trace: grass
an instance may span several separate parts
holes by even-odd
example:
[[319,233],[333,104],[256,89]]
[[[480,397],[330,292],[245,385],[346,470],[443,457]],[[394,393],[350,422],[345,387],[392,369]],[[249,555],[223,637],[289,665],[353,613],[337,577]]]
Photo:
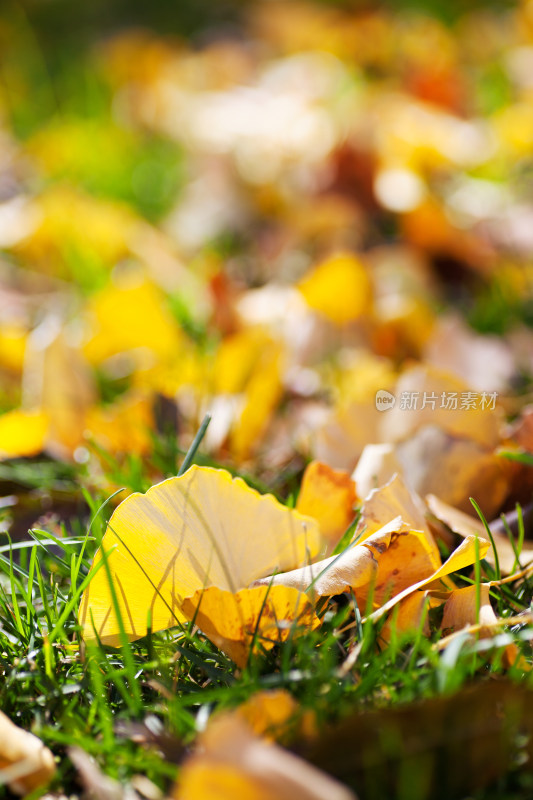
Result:
[[[474,682],[488,683],[503,679],[502,646],[513,640],[529,658],[529,626],[517,624],[494,639],[478,641],[468,636],[458,637],[440,654],[436,629],[428,639],[420,628],[413,636],[399,637],[393,632],[386,646],[380,633],[382,624],[363,619],[355,598],[340,597],[322,607],[323,623],[319,630],[295,637],[266,653],[260,645],[241,672],[191,624],[150,635],[132,644],[123,636],[120,649],[83,644],[76,615],[82,591],[86,587],[92,557],[102,538],[113,503],[84,491],[87,512],[71,518],[58,536],[48,530],[32,530],[20,541],[7,544],[0,549],[0,706],[16,723],[40,736],[57,756],[58,772],[52,787],[77,797],[81,787],[68,749],[75,746],[91,755],[104,773],[123,784],[143,774],[165,793],[177,776],[183,752],[215,709],[236,707],[260,689],[285,688],[298,700],[301,710],[315,713],[319,729],[376,708],[382,715],[416,701],[431,702],[434,697],[448,697]],[[532,590],[526,580],[493,588],[494,601],[503,617],[528,609]],[[526,773],[509,770],[500,781],[501,797],[529,797]],[[489,565],[481,561],[475,572],[476,582],[496,577]],[[527,688],[532,681],[519,670],[510,668],[508,676]],[[377,796],[405,797],[405,779],[398,778],[394,792]],[[361,768],[341,777],[361,788]],[[398,760],[406,769],[413,754],[398,748]],[[182,464],[194,460],[199,436]],[[350,530],[339,547],[341,552],[351,537]],[[452,742],[460,733],[451,729],[447,734]],[[128,482],[135,485],[140,476],[133,474]],[[488,799],[491,791],[474,795]]]
[[[285,688],[298,702],[302,713],[311,712],[317,719],[318,737],[312,745],[295,738],[289,746],[355,788],[361,799],[420,800],[430,797],[525,800],[533,795],[532,776],[523,766],[528,736],[533,739],[529,673],[503,665],[504,648],[513,642],[531,664],[531,622],[515,618],[531,608],[532,584],[527,577],[491,588],[491,599],[499,617],[514,619],[488,640],[460,634],[439,650],[442,609],[428,610],[429,637],[421,624],[413,634],[400,636],[393,625],[386,643],[381,622],[368,621],[354,594],[319,604],[323,625],[265,652],[259,641],[246,667],[240,670],[192,624],[150,634],[131,644],[123,633],[119,649],[83,642],[76,611],[115,502],[131,491],[144,491],[159,479],[182,473],[192,461],[217,466],[198,451],[205,426],[187,454],[178,450],[175,431],[155,434],[150,459],[131,454],[119,460],[93,445],[103,471],[102,484],[124,487],[108,497],[95,489],[85,464],[65,464],[41,458],[0,462],[0,495],[16,496],[16,504],[0,507],[0,530],[11,529],[14,541],[3,536],[0,548],[0,708],[17,724],[41,737],[57,757],[58,771],[50,790],[76,799],[82,792],[73,746],[91,755],[104,774],[123,784],[143,775],[165,794],[171,788],[188,748],[214,711],[234,708],[262,689]],[[109,76],[95,67],[94,43],[125,21],[183,35],[199,35],[207,20],[214,31],[218,22],[238,23],[246,4],[230,0],[214,11],[205,0],[148,4],[138,0],[73,5],[61,0],[41,4],[8,3],[0,73],[5,88],[6,118],[18,143],[56,144],[57,154],[32,192],[66,180],[91,197],[125,204],[142,218],[156,225],[171,210],[187,178],[187,155],[179,144],[144,129],[136,134],[117,125],[111,106],[114,92]],[[519,324],[533,326],[532,302],[506,280],[497,277],[450,298],[476,332],[503,335]],[[87,247],[65,242],[58,256],[63,277],[71,277],[85,296],[106,284],[111,266]],[[480,68],[476,99],[483,114],[490,114],[512,102],[511,84],[501,64]],[[200,350],[213,351],[212,332],[180,292],[167,297],[167,310]],[[250,486],[294,505],[302,467],[297,460],[275,477],[239,473]],[[384,6],[433,12],[451,23],[466,9],[489,5],[481,0],[404,0]],[[501,566],[479,561],[461,577],[465,586],[475,582],[479,616],[482,581],[499,581]],[[96,375],[98,396],[110,404],[131,389],[129,378],[115,378],[101,370]],[[228,230],[210,244],[221,262],[246,252],[250,242]],[[523,710],[519,725],[487,736],[488,723],[504,719],[515,701]],[[40,515],[43,494],[55,514],[27,532],[23,526]],[[525,532],[522,517],[516,542],[504,519],[518,562]],[[391,217],[381,219],[385,240],[398,233]],[[507,457],[533,467],[531,453],[507,452]],[[352,541],[355,525],[348,530],[335,551],[340,556]],[[363,0],[322,0],[331,5],[363,7]],[[525,394],[533,386],[532,376],[524,373],[517,388]],[[497,761],[503,743],[514,751],[504,764]],[[424,731],[425,749],[412,741],[413,732]],[[469,724],[479,710],[486,716],[480,725]]]

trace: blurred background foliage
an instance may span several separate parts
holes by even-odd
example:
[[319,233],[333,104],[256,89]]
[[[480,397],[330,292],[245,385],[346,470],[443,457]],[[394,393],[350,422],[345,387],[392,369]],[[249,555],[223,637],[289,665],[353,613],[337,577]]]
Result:
[[[185,449],[208,407],[215,407],[222,428],[205,443],[213,460],[251,466],[273,429],[282,443],[272,458],[270,477],[294,458],[296,472],[318,452],[311,436],[323,436],[330,419],[356,399],[367,409],[377,388],[392,384],[410,360],[431,361],[468,381],[473,371],[463,351],[483,345],[468,338],[473,332],[508,336],[500,358],[512,365],[487,388],[511,391],[531,387],[532,247],[533,92],[531,84],[533,3],[448,0],[390,2],[273,0],[67,2],[63,0],[4,0],[0,17],[0,404],[3,424],[35,425],[32,442],[2,450],[16,457],[42,453],[83,461],[94,444],[123,458],[131,447],[128,430],[143,431],[133,450],[148,454],[168,421]],[[443,358],[444,316],[463,312],[453,331],[462,357]],[[520,402],[509,399],[506,410],[511,417],[520,411]],[[353,467],[360,451],[358,440],[347,463]],[[304,433],[291,439],[284,426]],[[369,427],[365,441],[379,434]]]

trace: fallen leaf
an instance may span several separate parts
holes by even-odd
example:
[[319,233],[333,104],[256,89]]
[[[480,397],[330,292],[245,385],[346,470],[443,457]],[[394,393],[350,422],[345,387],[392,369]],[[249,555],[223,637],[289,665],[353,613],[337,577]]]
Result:
[[[486,537],[486,531],[481,521],[449,505],[434,495],[430,494],[425,497],[428,508],[437,520],[442,523],[453,532],[463,537],[471,534]],[[513,571],[516,561],[514,549],[507,535],[497,531],[491,530],[496,547],[500,568],[503,575],[510,575]],[[519,563],[522,568],[533,561],[533,543],[525,540],[519,558]],[[494,566],[495,561],[492,549],[486,555],[487,561]]]
[[185,763],[172,796],[174,800],[236,800],[295,800],[325,800],[356,800],[355,795],[347,788],[303,760],[277,745],[257,738],[249,726],[233,714],[221,714],[209,722],[207,728],[200,738],[195,752]]
[[[477,612],[477,595],[478,587],[474,585],[452,591],[444,606],[442,625],[443,632],[457,632],[471,625],[479,625],[479,635],[483,638],[492,636],[492,627],[499,622],[490,602],[490,583],[481,583],[479,587],[479,616]],[[516,644],[508,644],[504,650],[505,666],[512,666],[520,657],[520,652]]]
[[223,339],[217,349],[213,366],[213,390],[215,394],[235,394],[241,392],[245,389],[246,384],[253,372],[264,348],[272,344],[270,337],[258,326],[250,328],[246,328]]
[[48,428],[48,419],[46,415],[39,411],[31,412],[18,409],[0,415],[0,459],[24,457],[36,455],[44,450]]
[[427,613],[428,608],[431,602],[427,592],[420,591],[412,594],[407,597],[397,605],[395,611],[386,621],[380,632],[380,639],[385,643],[389,642],[393,633],[397,637],[419,630],[423,620],[422,633],[426,636],[430,635],[429,619]]
[[490,584],[482,583],[479,587],[480,606],[478,619],[476,619],[476,607],[477,585],[473,585],[452,591],[444,606],[442,625],[443,631],[458,630],[468,625],[478,623],[483,628],[492,624],[497,620],[491,605],[489,597],[490,589]]
[[318,596],[330,596],[354,589],[360,608],[365,608],[371,592],[374,607],[378,607],[391,597],[433,573],[440,566],[441,562],[437,547],[425,521],[422,502],[409,491],[399,476],[395,476],[387,485],[370,493],[363,506],[356,532],[359,536],[356,545],[339,555],[327,558],[292,571],[257,580],[255,585],[265,585],[271,581],[273,585],[287,585],[302,591],[312,591]]
[[368,444],[362,452],[352,476],[357,488],[359,496],[365,498],[374,490],[383,486],[391,480],[396,473],[401,474],[402,467],[396,455],[394,444]]
[[269,741],[277,741],[292,740],[297,736],[309,738],[316,734],[317,726],[315,714],[309,710],[303,711],[298,703],[286,689],[273,689],[271,690],[260,690],[253,693],[249,699],[237,707],[234,713],[249,725],[256,736],[260,736]]
[[486,518],[490,519],[498,513],[509,490],[512,471],[511,464],[493,451],[485,449],[471,439],[454,437],[436,426],[427,426],[417,431],[411,438],[397,445],[396,454],[402,466],[402,472],[412,489],[422,496],[430,493],[437,494],[449,504],[467,512],[471,508],[470,497],[475,497]]
[[314,457],[336,469],[349,471],[353,470],[367,443],[380,441],[379,427],[380,423],[380,413],[373,404],[367,401],[353,401],[346,405],[340,404],[327,415],[318,428],[315,434],[314,449]]
[[408,587],[393,597],[369,616],[370,619],[377,620],[386,614],[396,605],[414,592],[426,587],[457,571],[473,564],[476,560],[476,555],[482,560],[490,547],[490,543],[476,536],[468,536],[440,567],[428,577]]
[[82,444],[87,412],[95,400],[94,380],[80,350],[73,344],[62,320],[51,312],[28,336],[25,359],[23,381],[24,390],[23,397],[25,404],[30,403],[47,415],[49,422],[46,439],[46,449],[56,457],[70,460],[75,449]]
[[[399,531],[392,535],[390,545],[380,557],[375,581],[372,591],[372,600],[374,608],[380,607],[388,599],[433,573],[441,563],[440,557],[435,553],[433,544],[429,542],[424,531],[408,529]],[[362,587],[361,591],[356,595],[360,608],[364,609],[367,604],[367,594],[370,587]]]
[[[492,403],[488,397],[484,410],[477,406],[477,394],[474,405],[463,402],[463,394],[467,395],[471,387],[454,376],[430,366],[421,364],[408,369],[400,376],[394,390],[397,400],[395,406],[382,416],[381,435],[380,441],[391,442],[398,442],[406,440],[424,426],[431,425],[454,437],[470,440],[487,449],[495,448],[499,441],[499,430],[501,423],[501,416],[498,409],[491,410]],[[414,398],[407,403],[401,402],[404,397]],[[450,402],[450,397],[456,400]]]
[[355,513],[354,506],[357,498],[355,484],[347,472],[334,470],[327,465],[317,461],[313,461],[307,466],[302,478],[301,486],[296,505],[297,510],[301,513],[316,519],[320,526],[321,533],[328,543],[329,550],[333,549],[354,518]]
[[370,311],[371,305],[371,286],[366,270],[358,259],[352,254],[347,253],[333,256],[311,269],[300,282],[298,287],[309,306],[335,323],[341,325],[351,322]]
[[401,476],[396,473],[386,484],[371,492],[365,500],[361,509],[360,517],[355,534],[360,536],[360,542],[382,527],[388,520],[400,516],[410,529],[423,532],[426,538],[429,550],[433,555],[436,562],[440,563],[439,552],[426,521],[424,504],[420,497],[410,490]]
[[268,651],[276,644],[293,636],[303,629],[316,628],[321,621],[314,615],[312,605],[308,597],[293,589],[280,586],[244,589],[234,593],[213,586],[196,592],[192,597],[183,598],[180,608],[187,619],[193,620],[203,633],[220,649],[227,653],[240,668],[245,667],[253,647],[259,645]]
[[127,453],[146,454],[150,449],[152,442],[150,432],[154,426],[152,407],[148,398],[141,395],[128,394],[112,404],[104,407],[95,406],[88,411],[86,418],[86,434],[89,440],[94,440],[99,446],[112,453]]
[[272,415],[282,396],[283,388],[281,377],[282,351],[278,345],[272,343],[262,354],[246,387],[244,398],[244,406],[230,437],[230,445],[239,463],[251,456],[265,432]]
[[46,784],[51,778],[55,771],[55,765],[54,758],[51,752],[38,737],[18,727],[4,714],[0,711],[0,786],[7,784],[14,793],[24,795]]
[[533,694],[527,686],[496,679],[481,682],[450,695],[426,699],[396,707],[357,711],[326,730],[303,751],[312,763],[349,785],[365,787],[365,797],[375,800],[386,797],[413,797],[416,785],[416,796],[422,800],[441,800],[464,797],[492,784],[517,762],[517,755],[525,773],[530,769],[533,704]]
[[[127,242],[137,218],[127,206],[89,194],[60,182],[51,185],[36,198],[30,211],[33,221],[32,230],[14,246],[18,257],[35,269],[63,278],[80,279],[79,273],[73,274],[72,263],[65,252],[84,254],[86,269],[90,269],[89,265],[104,264],[110,268],[128,254]],[[69,208],[69,213],[65,215],[65,208]]]
[[497,336],[475,334],[460,317],[454,314],[449,314],[439,319],[430,339],[426,344],[424,360],[436,368],[456,376],[478,392],[506,392],[516,369],[509,345]]
[[154,365],[154,361],[175,359],[183,344],[183,337],[180,330],[167,310],[163,299],[163,295],[158,288],[138,275],[125,275],[118,283],[110,284],[92,297],[87,305],[87,318],[92,330],[84,349],[87,359],[94,364],[98,364],[113,356],[126,352],[130,354],[136,367],[150,367]]
[[404,528],[404,524],[400,517],[366,539],[362,544],[358,544],[338,555],[330,557],[291,571],[280,573],[256,580],[254,586],[288,586],[303,592],[309,591],[320,597],[339,594],[350,589],[359,589],[374,582],[378,568],[378,562],[381,554],[390,546],[392,534]]
[[[317,522],[281,505],[272,495],[261,495],[223,470],[193,466],[183,476],[169,479],[152,487],[147,493],[130,495],[114,512],[94,561],[95,569],[102,560],[105,551],[126,633],[132,639],[145,636],[149,611],[153,631],[172,627],[185,618],[180,606],[185,598],[211,586],[234,593],[247,587],[266,572],[289,569],[317,555],[320,547],[320,537]],[[81,600],[79,615],[86,639],[93,640],[96,634],[106,644],[117,645],[121,640],[105,567],[96,572]]]
[[8,371],[17,375],[21,374],[23,369],[25,352],[27,340],[27,330],[25,326],[21,324],[11,323],[8,322],[0,324],[0,367]]

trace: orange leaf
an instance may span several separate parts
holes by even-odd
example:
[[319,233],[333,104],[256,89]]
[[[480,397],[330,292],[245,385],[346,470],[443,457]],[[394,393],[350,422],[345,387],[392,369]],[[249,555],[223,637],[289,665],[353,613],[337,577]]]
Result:
[[259,644],[268,651],[278,642],[285,641],[300,628],[315,628],[321,623],[313,613],[311,602],[307,597],[294,589],[281,586],[248,588],[232,593],[212,586],[182,600],[181,609],[186,617],[193,621],[214,644],[229,655],[240,668],[246,665],[253,644]]
[[334,470],[326,464],[316,461],[309,463],[304,473],[296,506],[300,513],[312,517],[318,521],[322,535],[327,539],[330,551],[336,545],[340,538],[354,518],[354,507],[357,497],[354,483],[347,472]]
[[355,795],[347,788],[315,767],[275,744],[263,741],[255,736],[249,726],[233,714],[223,714],[210,721],[205,732],[201,735],[197,752],[185,762],[180,775],[180,780],[173,793],[174,800],[266,800],[350,800],[356,800]]

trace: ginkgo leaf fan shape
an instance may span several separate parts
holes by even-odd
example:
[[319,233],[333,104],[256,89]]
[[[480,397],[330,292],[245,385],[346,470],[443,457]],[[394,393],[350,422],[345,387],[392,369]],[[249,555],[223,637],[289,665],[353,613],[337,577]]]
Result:
[[261,495],[224,470],[193,466],[182,476],[169,479],[152,487],[144,494],[133,494],[120,504],[112,516],[93,565],[94,575],[82,598],[79,614],[86,639],[94,639],[96,633],[103,643],[117,645],[121,639],[105,565],[96,570],[105,553],[126,634],[132,639],[146,635],[149,616],[154,632],[170,627],[185,619],[180,607],[184,599],[211,585],[235,593],[262,576],[294,568],[317,556],[320,546],[320,534],[316,522],[281,504],[271,495]]

